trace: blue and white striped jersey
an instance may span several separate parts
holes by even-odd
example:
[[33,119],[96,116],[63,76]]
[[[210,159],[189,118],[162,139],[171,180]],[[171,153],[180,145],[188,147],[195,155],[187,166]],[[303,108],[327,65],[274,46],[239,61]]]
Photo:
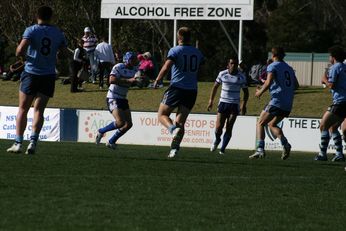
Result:
[[240,102],[240,90],[243,88],[247,88],[247,82],[246,78],[243,73],[238,70],[238,73],[234,75],[230,74],[228,69],[225,70],[220,72],[216,80],[217,83],[222,84],[221,94],[219,102],[232,103],[239,104]]
[[[133,69],[128,69],[124,63],[118,63],[113,67],[111,72],[110,75],[112,75],[116,77],[117,78],[124,78],[129,79],[135,76],[136,72],[137,72],[137,68],[134,67]],[[124,86],[120,86],[116,84],[110,84],[109,89],[107,94],[107,98],[109,98],[116,99],[114,98],[126,99],[127,97],[128,89],[129,87]]]

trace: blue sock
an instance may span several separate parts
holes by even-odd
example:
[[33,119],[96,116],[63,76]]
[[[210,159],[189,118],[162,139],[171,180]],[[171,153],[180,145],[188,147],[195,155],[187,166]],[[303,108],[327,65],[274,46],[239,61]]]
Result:
[[217,133],[215,133],[215,137],[214,144],[218,144],[217,145],[220,143],[221,139],[221,136],[222,132],[221,134]]
[[168,129],[171,135],[173,132],[177,127],[177,126],[173,124],[169,126]]
[[99,133],[103,134],[109,131],[115,130],[117,127],[116,128],[115,122],[111,122],[111,123],[104,127],[99,129],[98,131]]
[[329,131],[327,130],[323,130],[325,131],[321,131],[321,137],[320,150],[322,155],[326,155],[326,153],[330,139]]
[[264,140],[257,140],[257,151],[259,149],[264,150],[265,142]]
[[288,141],[286,137],[282,135],[280,141],[281,141],[281,145],[284,146],[288,143]]
[[343,155],[343,149],[341,136],[339,132],[337,131],[336,131],[332,133],[332,135],[335,147],[336,147],[336,155]]
[[220,151],[224,152],[231,138],[231,136],[229,134],[225,133],[222,140],[222,145]]
[[121,130],[117,129],[114,134],[109,140],[109,143],[113,144],[116,143],[117,140],[124,134]]
[[16,134],[15,141],[17,143],[22,143],[23,141],[23,136],[17,136]]
[[33,141],[35,143],[38,141],[39,135],[38,133],[34,132],[32,132],[30,137],[30,141]]

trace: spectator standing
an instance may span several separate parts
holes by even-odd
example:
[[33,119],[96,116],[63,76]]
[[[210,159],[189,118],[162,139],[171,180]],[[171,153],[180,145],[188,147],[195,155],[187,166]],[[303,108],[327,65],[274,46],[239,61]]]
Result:
[[[99,60],[99,89],[103,89],[104,82],[104,78],[105,76],[108,80],[108,77],[111,71],[112,67],[115,63],[115,60],[113,51],[112,47],[108,42],[105,37],[101,37],[101,43],[99,43],[96,47],[96,53]],[[108,82],[107,80],[107,85],[109,85]]]
[[85,27],[84,31],[84,35],[82,38],[83,42],[84,40],[83,47],[87,54],[88,60],[89,58],[91,73],[91,79],[92,83],[96,83],[96,74],[97,64],[95,54],[95,50],[97,42],[97,40],[96,36],[92,34],[91,30],[89,27]]
[[87,57],[86,52],[83,48],[83,46],[84,40],[79,40],[78,43],[76,50],[75,48],[72,64],[72,72],[71,87],[70,91],[73,93],[81,91],[82,90],[78,89],[78,85],[80,88],[83,80],[79,79],[78,76],[77,77],[79,71],[83,68],[85,68],[85,66],[87,62]]

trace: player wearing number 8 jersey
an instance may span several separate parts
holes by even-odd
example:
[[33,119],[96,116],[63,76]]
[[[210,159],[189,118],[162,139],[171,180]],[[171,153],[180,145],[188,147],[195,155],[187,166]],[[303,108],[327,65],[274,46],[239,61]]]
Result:
[[[177,36],[179,45],[170,49],[167,59],[155,81],[154,86],[155,88],[170,69],[172,74],[170,86],[165,92],[158,111],[158,116],[159,120],[169,131],[173,136],[170,154],[167,156],[170,158],[174,157],[177,153],[184,135],[184,125],[189,114],[195,103],[197,95],[197,85],[198,71],[200,66],[204,60],[202,53],[196,48],[190,45],[191,39],[191,31],[188,27],[183,27],[178,30]],[[174,123],[170,118],[170,115],[176,107],[178,109]]]
[[284,49],[280,47],[274,47],[272,50],[272,60],[275,61],[267,67],[267,79],[262,88],[257,88],[255,96],[259,98],[265,91],[269,89],[271,100],[261,113],[257,123],[257,149],[255,153],[249,157],[250,159],[261,158],[265,158],[264,146],[265,148],[265,135],[264,126],[268,125],[271,131],[275,137],[279,138],[283,147],[282,158],[284,160],[288,158],[290,153],[291,147],[283,133],[282,129],[276,125],[289,115],[292,108],[295,90],[297,89],[299,85],[295,75],[294,71],[283,59],[285,55]]
[[32,130],[30,138],[30,143],[25,154],[34,154],[39,136],[44,120],[43,114],[50,97],[52,97],[54,93],[56,73],[55,70],[56,62],[56,58],[58,50],[62,49],[66,51],[66,41],[62,32],[56,27],[49,24],[53,13],[52,9],[47,6],[42,6],[37,11],[37,24],[26,28],[21,41],[16,50],[16,56],[22,57],[26,60],[25,65],[25,69],[21,76],[21,81],[19,95],[19,107],[16,119],[16,134],[15,143],[6,151],[17,153],[21,152],[23,137],[27,122],[27,114],[32,104],[34,105],[34,116],[32,124]]

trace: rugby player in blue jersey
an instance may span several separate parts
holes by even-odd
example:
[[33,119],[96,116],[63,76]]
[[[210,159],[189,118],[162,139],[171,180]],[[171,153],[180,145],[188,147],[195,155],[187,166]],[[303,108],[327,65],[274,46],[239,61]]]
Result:
[[281,159],[285,160],[289,157],[291,146],[288,142],[287,138],[285,137],[281,128],[276,125],[291,113],[295,91],[299,86],[294,70],[284,61],[285,53],[283,48],[279,47],[275,47],[271,49],[273,62],[267,68],[267,79],[261,88],[257,88],[255,95],[256,97],[260,98],[263,93],[269,89],[271,99],[264,109],[261,113],[257,123],[256,133],[257,141],[257,148],[255,153],[249,157],[250,159],[263,158],[265,157],[265,133],[264,126],[268,125],[273,134],[280,139],[283,149]]
[[[331,89],[333,99],[333,103],[327,110],[324,114],[321,121],[320,125],[321,137],[320,150],[319,154],[315,158],[315,160],[320,161],[327,161],[327,150],[330,139],[332,136],[336,149],[336,154],[332,160],[333,161],[346,161],[343,152],[342,139],[340,134],[338,128],[346,117],[346,66],[343,62],[345,58],[345,53],[343,48],[339,46],[334,46],[329,49],[329,60],[332,65],[329,69],[327,74],[322,76],[322,81],[327,87]],[[342,130],[345,131],[344,127],[343,125]]]
[[53,97],[55,86],[56,73],[55,69],[56,65],[56,57],[59,50],[66,52],[67,43],[64,34],[56,27],[50,24],[53,12],[51,8],[47,6],[43,6],[37,9],[37,24],[31,26],[25,29],[21,42],[16,49],[16,56],[22,57],[25,61],[25,68],[21,76],[21,81],[19,95],[19,107],[16,119],[16,135],[15,142],[11,147],[7,149],[7,152],[20,153],[22,148],[23,136],[27,123],[27,114],[32,104],[34,107],[34,115],[32,125],[32,130],[30,138],[30,142],[26,150],[25,154],[34,154],[39,136],[44,120],[44,111],[48,102],[50,97]]
[[[168,158],[173,158],[178,152],[180,148],[180,144],[183,138],[185,132],[184,127],[187,118],[195,103],[197,95],[197,84],[199,67],[204,62],[204,58],[201,52],[196,48],[191,45],[191,30],[187,27],[181,27],[177,33],[178,45],[170,49],[168,53],[167,59],[160,71],[154,83],[155,88],[157,85],[168,72],[171,68],[171,79],[169,88],[165,92],[158,111],[158,118],[161,124],[165,126],[173,136],[170,153],[169,153]],[[176,117],[174,121],[170,118],[170,114],[177,108]]]
[[[215,138],[210,150],[212,152],[216,150],[221,141],[221,137],[225,123],[226,123],[226,130],[224,134],[222,139],[222,143],[219,154],[224,154],[227,146],[231,138],[232,134],[233,126],[239,113],[245,116],[246,110],[246,106],[249,96],[247,85],[247,80],[243,73],[238,70],[238,58],[234,57],[229,60],[228,69],[221,71],[216,79],[215,83],[212,89],[207,109],[209,111],[212,109],[214,100],[218,87],[222,85],[221,95],[219,100],[218,109],[215,132]],[[244,94],[243,99],[241,106],[240,105],[240,92],[242,88]]]
[[112,69],[109,79],[109,84],[110,84],[107,95],[107,105],[110,112],[114,116],[115,121],[102,128],[99,129],[96,138],[96,144],[99,144],[101,140],[105,133],[111,131],[115,130],[115,132],[106,144],[107,148],[115,149],[117,140],[129,130],[133,126],[132,122],[131,113],[128,102],[127,97],[128,90],[131,85],[136,81],[134,77],[137,71],[136,65],[137,63],[137,54],[133,52],[126,52],[123,58],[123,63],[119,63],[115,65]]

